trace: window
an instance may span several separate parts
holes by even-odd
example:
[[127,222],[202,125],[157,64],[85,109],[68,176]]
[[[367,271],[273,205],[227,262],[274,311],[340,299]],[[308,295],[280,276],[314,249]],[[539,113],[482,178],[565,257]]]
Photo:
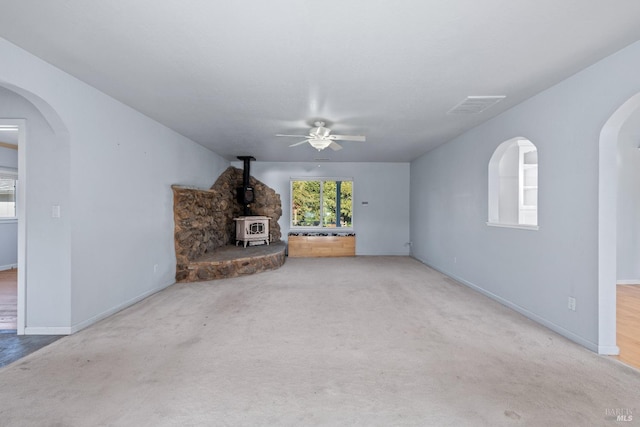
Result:
[[538,221],[538,154],[536,146],[526,138],[514,138],[503,143],[495,150],[489,163],[488,203],[489,211],[488,225],[493,225],[537,229]]
[[15,197],[16,193],[17,175],[14,173],[0,171],[0,219],[16,218],[16,199]]
[[291,227],[352,228],[352,201],[353,183],[351,179],[334,178],[330,179],[313,179],[291,180]]

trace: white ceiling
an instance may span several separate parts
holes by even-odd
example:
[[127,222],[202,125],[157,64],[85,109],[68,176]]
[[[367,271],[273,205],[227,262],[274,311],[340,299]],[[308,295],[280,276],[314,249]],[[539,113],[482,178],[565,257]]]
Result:
[[[260,161],[313,161],[319,157],[336,161],[409,161],[640,38],[640,1],[634,0],[281,0],[98,0],[0,0],[0,36],[233,161],[237,155],[252,155]],[[306,144],[288,149],[295,139],[274,137],[276,133],[305,133],[316,118],[323,118],[336,134],[366,134],[367,142],[343,142],[344,150],[318,152]],[[447,111],[467,96],[506,95],[506,99],[487,111],[474,115],[446,115]]]

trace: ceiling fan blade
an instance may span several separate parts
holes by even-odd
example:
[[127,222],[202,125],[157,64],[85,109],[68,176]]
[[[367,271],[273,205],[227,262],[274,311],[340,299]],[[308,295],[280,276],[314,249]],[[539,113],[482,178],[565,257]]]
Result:
[[303,140],[305,141],[300,141],[300,142],[289,145],[289,147],[293,147],[304,144],[305,143],[309,142],[309,140]]
[[366,139],[366,137],[361,135],[335,135],[333,134],[328,136],[328,138],[335,141],[335,140],[348,141],[357,141],[364,142]]
[[335,151],[341,150],[343,147],[335,142],[331,142],[328,147]]
[[281,134],[277,134],[274,136],[281,137],[292,137],[303,138],[307,138],[310,136],[308,135],[299,135]]

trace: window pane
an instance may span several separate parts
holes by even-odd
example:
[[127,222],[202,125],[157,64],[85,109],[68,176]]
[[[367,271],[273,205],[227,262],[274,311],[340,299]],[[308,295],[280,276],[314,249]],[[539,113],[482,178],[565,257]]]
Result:
[[15,197],[15,180],[7,178],[0,178],[0,218],[12,218],[16,216]]
[[291,217],[293,226],[316,226],[320,225],[320,181],[292,181],[292,213]]
[[292,194],[291,223],[293,227],[326,227],[331,228],[352,227],[352,181],[319,180],[317,181],[291,181]]
[[336,200],[338,200],[336,193],[337,189],[339,189],[339,183],[337,186],[336,181],[325,181],[323,187],[323,227],[336,227],[336,209],[337,205]]
[[[352,181],[324,181],[323,190],[323,226],[328,227],[352,227]],[[335,221],[339,218],[338,222]]]
[[353,185],[352,181],[344,181],[341,183],[340,200],[340,222],[342,227],[352,227],[352,189]]

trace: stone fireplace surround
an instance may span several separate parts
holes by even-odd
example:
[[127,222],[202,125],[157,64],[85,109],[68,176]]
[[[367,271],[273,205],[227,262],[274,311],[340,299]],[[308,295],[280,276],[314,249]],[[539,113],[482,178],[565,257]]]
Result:
[[189,282],[231,277],[277,268],[284,263],[284,244],[276,245],[281,239],[281,233],[278,221],[282,213],[280,196],[272,189],[251,176],[250,183],[254,189],[255,199],[250,207],[252,215],[270,217],[269,239],[273,247],[271,251],[258,250],[255,257],[250,256],[252,247],[238,248],[242,253],[236,257],[229,257],[227,252],[221,265],[219,260],[213,261],[212,255],[219,251],[226,251],[229,245],[235,245],[235,218],[243,215],[243,207],[237,200],[237,188],[242,187],[243,170],[230,166],[220,176],[209,190],[173,185],[176,263],[176,282]]

